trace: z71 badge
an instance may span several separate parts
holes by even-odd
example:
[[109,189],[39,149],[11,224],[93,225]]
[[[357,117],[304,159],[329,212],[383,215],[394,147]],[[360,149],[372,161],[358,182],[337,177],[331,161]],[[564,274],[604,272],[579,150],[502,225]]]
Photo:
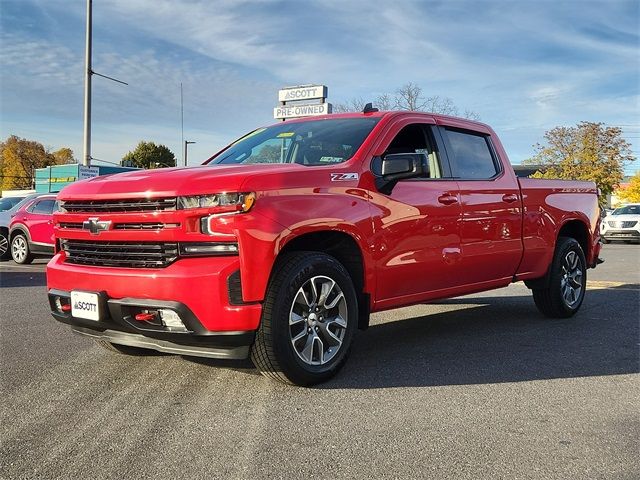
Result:
[[349,181],[358,180],[359,176],[358,173],[331,173],[331,181]]

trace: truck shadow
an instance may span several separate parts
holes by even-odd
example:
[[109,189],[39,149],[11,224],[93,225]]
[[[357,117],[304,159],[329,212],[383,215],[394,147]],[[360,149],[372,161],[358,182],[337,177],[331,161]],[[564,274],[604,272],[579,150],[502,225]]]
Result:
[[640,370],[638,348],[640,308],[640,285],[624,285],[617,288],[590,290],[580,312],[574,318],[561,320],[547,319],[538,313],[530,296],[480,297],[445,300],[439,305],[469,305],[469,308],[376,324],[357,336],[349,361],[338,376],[320,387],[325,389],[415,387],[496,383],[636,373]]

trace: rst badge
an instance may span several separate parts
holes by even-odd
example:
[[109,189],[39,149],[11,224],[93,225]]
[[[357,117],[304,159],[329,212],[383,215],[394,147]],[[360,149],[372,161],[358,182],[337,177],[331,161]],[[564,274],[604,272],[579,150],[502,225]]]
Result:
[[358,173],[331,173],[331,181],[351,181],[358,180],[359,176]]

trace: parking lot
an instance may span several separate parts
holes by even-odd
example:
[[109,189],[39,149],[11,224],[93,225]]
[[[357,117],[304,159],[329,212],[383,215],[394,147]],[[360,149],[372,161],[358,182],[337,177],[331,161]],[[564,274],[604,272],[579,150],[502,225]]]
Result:
[[581,312],[571,320],[547,320],[539,314],[526,287],[517,283],[505,289],[373,315],[372,326],[357,336],[349,362],[335,379],[314,389],[288,387],[261,377],[248,362],[228,362],[164,355],[130,357],[109,353],[54,321],[48,312],[44,259],[24,267],[8,262],[0,263],[2,397],[0,478],[188,478],[439,478],[464,479],[493,478],[600,478],[639,479],[640,387],[639,377],[640,245],[610,244],[603,247],[604,264],[589,272],[588,292]]

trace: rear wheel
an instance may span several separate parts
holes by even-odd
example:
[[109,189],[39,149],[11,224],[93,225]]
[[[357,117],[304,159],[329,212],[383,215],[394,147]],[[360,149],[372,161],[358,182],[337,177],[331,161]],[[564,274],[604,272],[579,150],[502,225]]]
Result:
[[351,278],[343,265],[329,255],[313,252],[296,252],[282,258],[278,263],[269,285],[263,308],[261,323],[251,350],[251,359],[262,374],[286,383],[307,386],[326,381],[337,373],[346,361],[356,326],[358,315],[357,297]]
[[14,261],[19,264],[28,264],[32,262],[34,257],[30,250],[27,238],[24,234],[19,233],[14,236],[11,242],[11,255]]
[[122,354],[136,356],[155,355],[159,355],[162,353],[157,351],[149,349],[125,345],[117,344],[103,340],[99,340],[95,339],[95,343],[101,347],[111,352]]
[[554,318],[567,318],[573,316],[579,309],[583,301],[585,293],[587,276],[586,271],[586,262],[583,250],[580,245],[575,239],[567,237],[559,237],[552,263],[546,288],[539,288],[533,289],[533,298],[538,309],[546,316]]

